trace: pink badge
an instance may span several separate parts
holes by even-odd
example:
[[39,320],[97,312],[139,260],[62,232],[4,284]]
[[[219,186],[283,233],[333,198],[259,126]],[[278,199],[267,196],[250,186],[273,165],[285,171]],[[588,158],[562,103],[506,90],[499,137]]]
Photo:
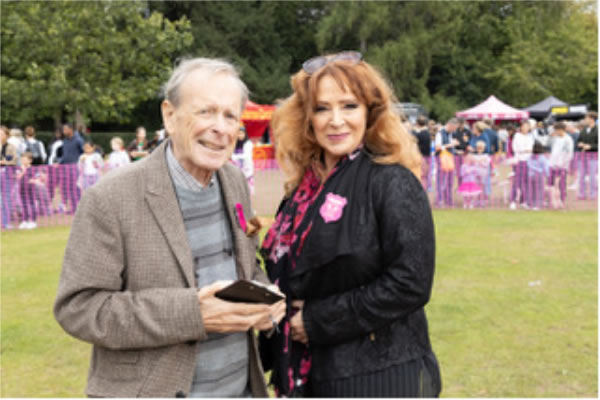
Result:
[[344,206],[347,204],[347,199],[341,196],[337,195],[333,193],[328,193],[325,200],[324,204],[320,207],[320,213],[326,223],[332,222],[336,221],[340,219],[342,215]]

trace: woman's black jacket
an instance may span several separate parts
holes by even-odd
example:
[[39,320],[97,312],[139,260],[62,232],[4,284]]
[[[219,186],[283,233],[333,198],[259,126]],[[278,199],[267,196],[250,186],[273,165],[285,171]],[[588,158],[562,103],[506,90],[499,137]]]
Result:
[[399,165],[383,165],[375,163],[367,153],[362,153],[334,180],[325,182],[325,187],[311,207],[320,208],[329,192],[348,199],[339,220],[326,223],[319,213],[312,221],[314,225],[306,239],[295,269],[288,275],[292,298],[305,300],[303,318],[312,356],[311,379],[317,382],[368,373],[424,356],[432,353],[424,307],[430,299],[435,265],[435,244],[433,220],[427,196],[418,179],[407,169]]

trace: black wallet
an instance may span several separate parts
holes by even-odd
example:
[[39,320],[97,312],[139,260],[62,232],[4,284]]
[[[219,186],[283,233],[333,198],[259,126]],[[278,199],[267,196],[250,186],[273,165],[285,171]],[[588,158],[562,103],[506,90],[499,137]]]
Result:
[[262,284],[253,281],[239,280],[226,287],[216,292],[215,296],[223,300],[234,302],[254,303],[273,304],[285,298],[281,294],[272,291]]

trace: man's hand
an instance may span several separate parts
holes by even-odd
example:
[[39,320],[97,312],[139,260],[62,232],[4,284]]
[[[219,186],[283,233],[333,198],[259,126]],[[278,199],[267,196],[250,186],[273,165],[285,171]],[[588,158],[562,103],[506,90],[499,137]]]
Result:
[[214,296],[216,292],[230,285],[233,281],[218,281],[210,285],[204,287],[199,290],[197,295],[199,304],[203,319],[205,330],[208,332],[229,333],[238,332],[244,332],[262,323],[269,322],[269,326],[272,327],[272,323],[270,318],[272,311],[272,306],[261,304],[238,303],[221,300]]
[[262,331],[269,331],[275,328],[274,321],[277,325],[285,315],[286,309],[286,305],[285,300],[280,300],[280,301],[269,306],[268,306],[270,310],[268,315],[252,327]]
[[302,316],[303,312],[304,300],[297,300],[292,302],[292,307],[298,309],[297,313],[291,318],[290,323],[292,340],[300,342],[304,344],[308,344],[308,338],[305,330]]

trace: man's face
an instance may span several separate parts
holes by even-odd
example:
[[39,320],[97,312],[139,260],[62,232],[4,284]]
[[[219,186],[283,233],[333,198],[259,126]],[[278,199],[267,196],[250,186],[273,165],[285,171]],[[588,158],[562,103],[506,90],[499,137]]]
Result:
[[224,165],[231,156],[236,142],[242,105],[242,96],[241,89],[236,79],[225,73],[213,74],[200,70],[196,70],[188,75],[180,86],[179,99],[180,103],[177,107],[165,99],[162,105],[162,112],[164,125],[171,137],[175,156],[185,169],[194,175],[198,171],[215,171]]
[[69,138],[73,136],[73,130],[70,126],[66,125],[63,125],[63,133],[65,137]]
[[452,133],[454,133],[457,129],[457,125],[452,123],[448,123],[446,127],[447,132]]
[[589,127],[593,127],[595,123],[594,119],[588,116],[587,115],[584,119],[584,122],[585,126]]

